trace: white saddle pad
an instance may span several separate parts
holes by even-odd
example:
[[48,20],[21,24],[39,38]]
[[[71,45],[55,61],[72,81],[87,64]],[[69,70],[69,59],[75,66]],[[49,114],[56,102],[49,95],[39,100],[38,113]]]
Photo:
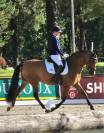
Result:
[[[48,62],[46,58],[45,60],[45,62],[46,68],[48,73],[55,74],[56,73],[55,70],[53,63]],[[62,73],[61,71],[61,75],[66,75],[68,72],[68,66],[66,61],[65,66],[65,67],[63,71]]]

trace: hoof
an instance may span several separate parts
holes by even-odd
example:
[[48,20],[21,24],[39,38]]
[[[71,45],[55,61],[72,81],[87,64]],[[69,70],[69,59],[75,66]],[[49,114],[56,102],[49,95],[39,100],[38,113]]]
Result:
[[11,110],[14,106],[8,106],[7,108],[7,112]]
[[52,111],[56,110],[56,106],[55,108],[51,108],[51,112],[54,112]]
[[55,108],[57,107],[53,107],[50,109],[46,109],[45,112],[48,113],[52,112],[57,109]]
[[7,112],[10,111],[11,107],[7,107]]
[[93,106],[90,107],[91,110],[95,110]]
[[51,111],[52,110],[47,110],[46,108],[45,113],[50,113]]

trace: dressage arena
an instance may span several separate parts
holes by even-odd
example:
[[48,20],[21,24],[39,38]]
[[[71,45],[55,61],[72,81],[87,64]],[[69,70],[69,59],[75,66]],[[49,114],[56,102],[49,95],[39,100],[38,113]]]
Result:
[[53,112],[48,114],[43,111],[40,106],[16,106],[9,112],[6,111],[7,106],[0,106],[0,133],[39,133],[43,132],[54,133],[64,133],[64,131],[76,130],[85,129],[100,129],[104,127],[104,107],[103,103],[102,105],[98,104],[100,105],[94,105],[96,110],[97,111],[92,111],[90,110],[88,105],[62,105],[60,108]]

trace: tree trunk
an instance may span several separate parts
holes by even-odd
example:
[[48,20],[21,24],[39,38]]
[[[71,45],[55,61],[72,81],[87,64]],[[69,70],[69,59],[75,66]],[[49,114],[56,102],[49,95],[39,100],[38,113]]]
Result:
[[56,18],[55,20],[55,9],[54,11],[55,7],[55,0],[46,0],[46,9],[47,23],[47,28],[48,42],[49,45],[50,41],[50,34],[53,26],[54,26]]

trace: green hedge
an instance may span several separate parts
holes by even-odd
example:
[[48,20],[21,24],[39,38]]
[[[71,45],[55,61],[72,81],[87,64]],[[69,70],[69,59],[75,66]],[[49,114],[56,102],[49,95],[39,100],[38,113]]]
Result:
[[0,68],[0,78],[8,78],[12,77],[12,75],[14,71],[15,70],[11,67],[10,67],[6,69],[4,69]]
[[[99,75],[104,75],[104,62],[98,62],[96,65],[96,74]],[[88,75],[88,71],[85,67],[82,72],[83,75]]]
[[[11,68],[4,69],[0,68],[0,78],[8,78],[12,77],[12,75],[14,71],[14,69],[10,67]],[[98,62],[96,65],[96,74],[100,75],[104,75],[104,62]],[[83,75],[88,75],[88,71],[85,67],[82,72]]]

